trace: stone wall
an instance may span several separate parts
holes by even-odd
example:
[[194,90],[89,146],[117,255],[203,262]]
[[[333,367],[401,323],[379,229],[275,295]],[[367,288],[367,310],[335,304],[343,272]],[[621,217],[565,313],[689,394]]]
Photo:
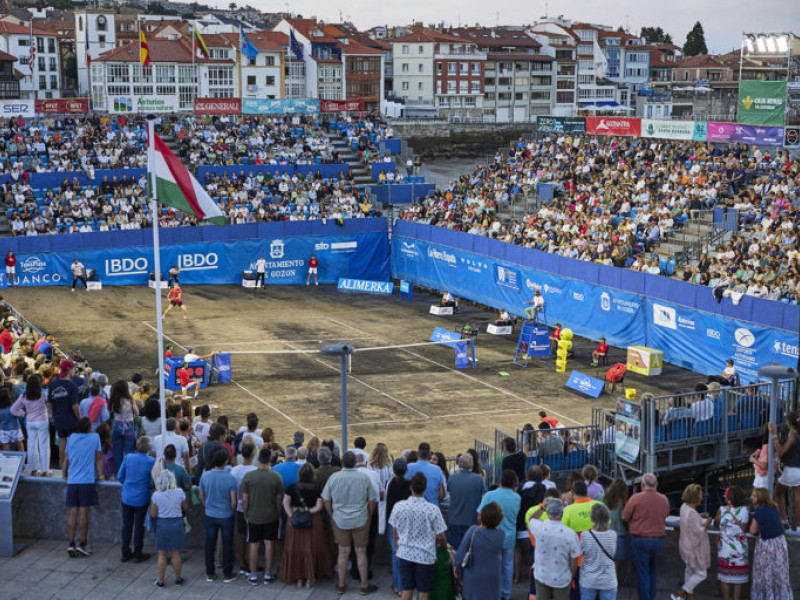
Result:
[[533,124],[450,123],[443,121],[432,121],[419,120],[406,122],[399,121],[392,124],[396,134],[404,139],[416,154],[421,154],[424,161],[440,158],[452,158],[471,157],[494,154],[499,147],[503,147],[522,136],[529,137],[533,134]]

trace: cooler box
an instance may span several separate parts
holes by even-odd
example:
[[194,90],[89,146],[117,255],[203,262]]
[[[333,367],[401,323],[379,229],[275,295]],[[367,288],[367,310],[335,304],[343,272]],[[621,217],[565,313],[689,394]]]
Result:
[[430,308],[429,313],[434,315],[441,316],[450,316],[454,314],[454,308],[451,306],[446,306],[432,305]]
[[632,346],[627,348],[627,367],[630,371],[647,376],[655,376],[662,374],[663,362],[663,352],[659,350],[654,349],[643,346]]
[[250,270],[242,271],[242,286],[246,288],[256,288],[256,276],[255,272]]
[[[155,274],[154,272],[150,272],[149,277],[149,287],[153,289],[155,289]],[[161,289],[166,289],[168,288],[168,284],[167,279],[162,278],[161,283]]]

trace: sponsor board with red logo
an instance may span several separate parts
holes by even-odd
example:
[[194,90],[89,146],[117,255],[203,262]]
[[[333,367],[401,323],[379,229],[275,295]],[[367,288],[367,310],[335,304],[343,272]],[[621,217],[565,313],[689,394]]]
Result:
[[89,112],[89,102],[88,98],[66,98],[64,99],[57,99],[35,100],[35,112],[41,114],[51,113],[62,114],[80,114]]
[[630,136],[635,136],[637,137],[641,135],[641,119],[636,118],[616,117],[586,117],[586,129],[587,133],[595,135]]
[[241,114],[242,105],[240,98],[195,98],[194,103],[194,113],[198,115],[236,115]]
[[320,100],[320,108],[321,112],[349,112],[362,111],[364,108],[364,103],[363,99],[354,99],[352,100]]

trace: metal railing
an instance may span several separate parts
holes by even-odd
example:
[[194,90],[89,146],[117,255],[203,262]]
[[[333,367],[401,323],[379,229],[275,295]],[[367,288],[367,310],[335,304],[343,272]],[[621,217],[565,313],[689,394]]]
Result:
[[495,473],[495,447],[477,438],[474,438],[474,447],[478,455],[482,468],[486,474],[487,485],[490,485],[495,482],[494,471]]

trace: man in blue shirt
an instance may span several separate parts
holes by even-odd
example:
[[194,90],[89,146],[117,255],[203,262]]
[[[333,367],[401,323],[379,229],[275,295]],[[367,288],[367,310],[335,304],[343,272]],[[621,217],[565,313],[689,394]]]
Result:
[[[67,529],[69,542],[68,551],[70,557],[91,555],[87,548],[89,507],[99,504],[96,486],[97,479],[103,479],[102,469],[101,445],[99,436],[91,431],[91,423],[87,417],[78,421],[76,433],[65,441],[65,456],[62,474],[67,483],[66,505],[68,509]],[[80,543],[76,546],[75,539],[76,521],[80,530]]]
[[[74,364],[72,360],[63,360],[60,364],[59,377],[52,379],[48,385],[48,409],[53,418],[53,422],[60,440],[67,440],[70,435],[75,432],[80,415],[78,387],[71,381],[74,374]],[[63,470],[66,445],[59,442],[59,466]]]
[[284,489],[286,489],[291,485],[298,482],[298,473],[301,465],[298,464],[297,459],[297,449],[291,446],[285,447],[285,458],[284,462],[275,465],[272,470],[281,476],[284,485]]
[[[126,562],[132,558],[137,564],[150,558],[151,554],[142,552],[144,537],[144,522],[150,501],[152,484],[151,472],[156,460],[147,454],[151,451],[151,442],[149,437],[143,436],[136,441],[136,452],[126,455],[120,467],[117,478],[122,485],[121,504],[122,511],[121,554],[121,562]],[[133,553],[130,548],[131,536],[134,544]]]
[[230,455],[226,447],[214,449],[211,459],[213,469],[204,471],[200,479],[198,497],[205,507],[205,557],[207,581],[215,581],[215,553],[218,530],[222,536],[223,562],[223,582],[228,583],[234,581],[233,566],[233,545],[234,515],[237,505],[237,482],[227,466]]
[[421,442],[418,447],[418,461],[408,465],[406,478],[410,480],[413,475],[418,472],[422,472],[426,477],[427,481],[427,485],[425,493],[425,499],[438,507],[440,502],[445,497],[445,482],[443,473],[440,467],[430,463],[431,451],[430,445],[426,442]]
[[517,474],[513,470],[507,469],[502,471],[501,476],[500,487],[485,494],[477,510],[478,514],[483,507],[492,502],[496,502],[500,507],[504,516],[499,527],[505,532],[502,560],[502,571],[501,600],[508,600],[511,596],[511,590],[514,566],[514,549],[516,541],[516,524],[521,502],[520,496],[515,492],[518,482]]

